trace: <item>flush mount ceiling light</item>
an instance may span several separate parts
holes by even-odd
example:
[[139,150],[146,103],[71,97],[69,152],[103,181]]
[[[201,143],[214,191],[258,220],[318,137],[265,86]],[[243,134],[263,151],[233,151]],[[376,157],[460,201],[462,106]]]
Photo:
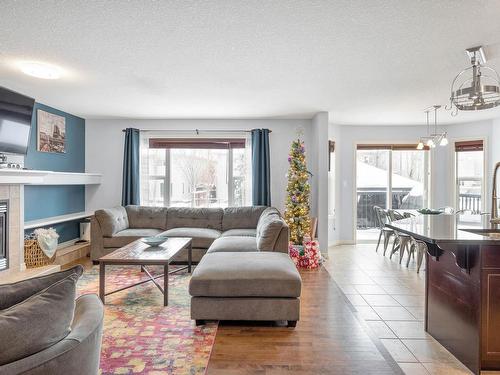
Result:
[[471,66],[458,74],[453,81],[451,88],[450,105],[446,109],[453,109],[452,115],[456,115],[458,110],[467,111],[482,110],[492,108],[500,105],[500,78],[497,72],[492,68],[484,66],[486,59],[482,45],[465,50],[470,60]]
[[58,67],[50,64],[39,62],[21,62],[19,65],[21,71],[27,75],[43,79],[56,79],[60,78],[62,74],[62,70]]
[[[426,146],[430,148],[435,148],[437,145],[444,146],[448,145],[447,132],[438,133],[437,124],[437,112],[441,107],[441,105],[435,105],[428,108],[424,111],[426,113],[427,135],[420,138],[419,142],[416,148],[421,151]],[[430,123],[429,119],[431,110],[434,112],[434,131],[435,132],[431,133],[430,128]]]

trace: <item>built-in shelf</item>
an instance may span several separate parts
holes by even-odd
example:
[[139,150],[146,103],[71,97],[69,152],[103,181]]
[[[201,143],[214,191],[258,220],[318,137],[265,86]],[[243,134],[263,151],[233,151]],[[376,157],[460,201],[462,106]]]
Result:
[[54,262],[55,264],[64,265],[68,264],[85,257],[89,256],[90,248],[90,242],[80,242],[78,243],[74,243],[70,245],[66,245],[62,244],[57,248],[55,261]]
[[82,212],[50,217],[36,220],[26,221],[24,224],[24,229],[32,229],[59,223],[76,220],[93,216],[95,211],[82,211]]
[[92,173],[57,172],[51,171],[27,170],[17,169],[6,169],[0,169],[0,184],[17,184],[40,185],[90,185],[101,184],[102,174]]
[[57,256],[62,256],[72,252],[74,252],[82,248],[88,247],[90,246],[90,242],[78,242],[80,243],[75,243],[71,245],[67,246],[59,247],[57,249]]

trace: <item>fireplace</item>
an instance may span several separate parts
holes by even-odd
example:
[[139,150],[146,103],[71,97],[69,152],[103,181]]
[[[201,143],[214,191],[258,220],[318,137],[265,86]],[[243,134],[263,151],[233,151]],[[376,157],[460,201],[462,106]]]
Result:
[[0,201],[0,271],[4,270],[8,268],[8,237],[7,239],[8,233],[8,201]]

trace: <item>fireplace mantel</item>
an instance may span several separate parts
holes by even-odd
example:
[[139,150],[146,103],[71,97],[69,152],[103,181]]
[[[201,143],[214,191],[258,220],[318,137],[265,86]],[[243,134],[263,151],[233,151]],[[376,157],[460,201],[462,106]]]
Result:
[[53,171],[27,170],[23,169],[9,169],[0,169],[0,185],[12,185],[16,184],[27,185],[90,185],[101,184],[102,174],[92,173],[55,172]]

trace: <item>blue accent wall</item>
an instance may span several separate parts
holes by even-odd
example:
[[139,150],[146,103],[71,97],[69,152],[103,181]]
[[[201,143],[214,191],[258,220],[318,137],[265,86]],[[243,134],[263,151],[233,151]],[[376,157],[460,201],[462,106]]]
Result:
[[[36,102],[33,113],[29,148],[25,161],[25,167],[30,169],[69,172],[85,172],[85,120],[81,118],[45,105]],[[85,186],[81,185],[51,186],[39,186],[25,185],[25,221],[33,220],[79,212],[85,210]],[[65,117],[66,135],[65,153],[49,153],[37,151],[37,109],[39,109]],[[65,242],[79,237],[79,221],[75,221],[52,225],[60,235],[59,242]]]

